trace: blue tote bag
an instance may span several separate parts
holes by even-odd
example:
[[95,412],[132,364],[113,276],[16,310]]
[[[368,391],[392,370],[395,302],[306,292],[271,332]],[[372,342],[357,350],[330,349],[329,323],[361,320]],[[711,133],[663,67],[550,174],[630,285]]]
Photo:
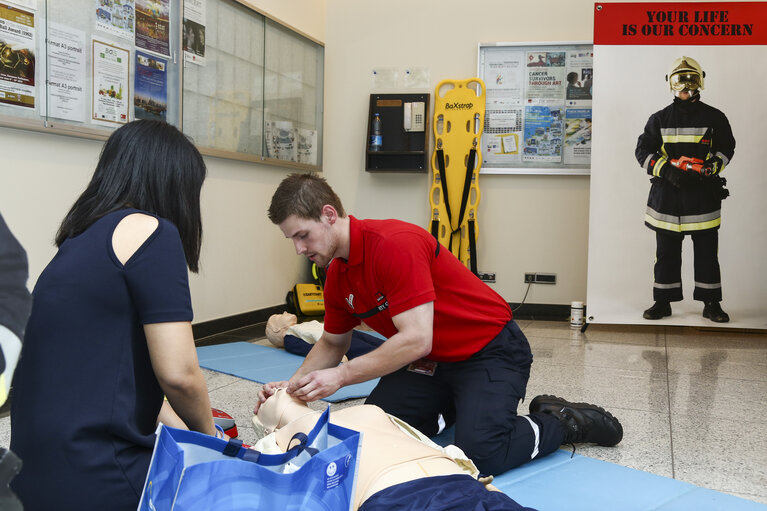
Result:
[[361,436],[358,432],[329,423],[329,407],[323,413],[311,431],[294,435],[290,450],[283,454],[268,455],[242,447],[242,442],[236,439],[229,442],[201,433],[160,426],[153,455],[139,506],[139,511],[283,510],[322,511],[352,510]]

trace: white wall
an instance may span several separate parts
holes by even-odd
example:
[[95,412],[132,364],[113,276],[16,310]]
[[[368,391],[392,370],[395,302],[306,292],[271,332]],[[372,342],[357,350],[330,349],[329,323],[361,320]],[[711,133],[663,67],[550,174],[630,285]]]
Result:
[[[398,68],[402,72],[407,65],[429,68],[432,105],[434,88],[441,80],[470,78],[477,75],[477,47],[480,42],[513,42],[591,41],[593,29],[593,2],[582,0],[541,0],[534,2],[487,0],[472,3],[440,0],[389,0],[385,2],[366,0],[332,0],[327,3],[324,173],[341,197],[349,213],[362,217],[380,218],[395,217],[425,226],[428,220],[428,195],[430,175],[424,174],[373,174],[364,172],[364,153],[372,69],[376,67]],[[482,196],[478,214],[480,233],[478,252],[478,269],[497,272],[497,283],[492,286],[510,302],[521,301],[526,288],[523,279],[524,272],[554,272],[559,279],[555,286],[533,286],[527,299],[529,303],[562,304],[586,299],[586,284],[589,190],[589,176],[480,175]]]
[[[196,322],[208,320],[277,305],[284,302],[285,294],[305,267],[295,254],[291,245],[267,219],[266,212],[272,193],[287,172],[284,168],[205,157],[209,175],[203,188],[202,205],[204,234],[200,273],[190,279]],[[8,224],[28,252],[30,263],[30,289],[54,253],[53,238],[64,215],[90,179],[103,142],[0,127],[0,209]],[[315,39],[323,40],[325,32],[325,0],[250,0],[251,4]]]

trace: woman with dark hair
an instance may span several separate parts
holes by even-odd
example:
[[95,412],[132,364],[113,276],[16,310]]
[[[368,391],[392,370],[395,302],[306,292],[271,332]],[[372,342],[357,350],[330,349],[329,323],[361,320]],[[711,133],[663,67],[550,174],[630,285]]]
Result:
[[37,280],[21,358],[14,381],[11,417],[11,448],[23,459],[23,468],[12,486],[28,511],[60,509],[133,510],[138,505],[152,453],[156,425],[165,397],[189,428],[212,435],[216,433],[205,381],[198,365],[191,326],[192,312],[187,270],[197,271],[201,243],[200,192],[207,171],[201,156],[192,143],[175,127],[160,121],[139,120],[122,126],[107,139],[92,179],[64,219],[55,238],[59,251]]

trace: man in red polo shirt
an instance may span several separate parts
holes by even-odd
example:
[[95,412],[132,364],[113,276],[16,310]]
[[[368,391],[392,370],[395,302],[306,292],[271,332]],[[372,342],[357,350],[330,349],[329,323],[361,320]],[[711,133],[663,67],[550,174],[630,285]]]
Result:
[[[259,394],[259,405],[279,387],[287,387],[290,395],[307,402],[327,397],[343,386],[382,378],[366,401],[402,419],[429,436],[437,434],[441,415],[448,425],[455,423],[455,444],[467,454],[483,474],[497,474],[555,450],[563,443],[592,442],[611,447],[622,439],[622,426],[612,415],[597,406],[570,402],[551,396],[537,396],[530,404],[530,416],[517,416],[518,401],[523,400],[533,358],[527,340],[513,319],[507,302],[475,276],[423,228],[397,220],[361,220],[346,214],[339,198],[325,180],[313,174],[293,174],[284,179],[273,196],[268,216],[294,244],[299,255],[303,254],[319,266],[326,267],[324,332],[290,381],[267,383]],[[350,343],[352,329],[362,322],[388,338],[384,343],[369,353],[339,365]]]

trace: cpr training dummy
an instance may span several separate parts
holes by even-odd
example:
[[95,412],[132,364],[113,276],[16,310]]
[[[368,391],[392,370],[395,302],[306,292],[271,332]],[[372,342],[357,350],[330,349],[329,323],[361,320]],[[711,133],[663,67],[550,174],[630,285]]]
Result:
[[[275,347],[282,348],[291,353],[305,357],[323,333],[323,324],[315,320],[299,323],[296,315],[286,312],[281,314],[272,314],[268,320],[265,331],[266,337]],[[382,344],[382,338],[357,330],[353,330],[351,342],[344,361],[357,357],[369,352]]]
[[[477,480],[478,471],[459,449],[451,446],[443,450],[406,424],[390,416],[374,405],[360,405],[333,411],[330,418],[332,423],[362,432],[362,443],[353,508],[362,511],[387,511],[391,509],[429,511],[463,510],[490,511],[503,510],[534,511],[520,505],[506,495]],[[284,452],[294,433],[310,431],[322,412],[310,409],[304,402],[291,397],[284,389],[279,389],[260,406],[253,420],[256,430],[265,436],[254,448],[264,452]]]

